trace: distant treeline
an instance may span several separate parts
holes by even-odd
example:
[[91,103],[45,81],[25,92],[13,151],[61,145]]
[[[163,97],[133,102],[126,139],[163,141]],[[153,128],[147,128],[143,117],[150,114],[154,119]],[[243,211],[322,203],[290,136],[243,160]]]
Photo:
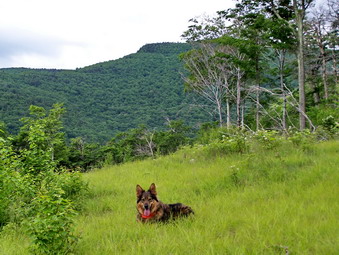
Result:
[[[30,145],[32,139],[44,150],[49,153],[51,159],[58,168],[64,168],[70,170],[86,171],[106,165],[119,164],[131,161],[140,160],[147,158],[155,158],[162,155],[167,155],[173,153],[183,146],[198,144],[222,143],[228,139],[234,137],[240,141],[246,136],[251,135],[254,131],[242,129],[235,127],[224,127],[220,128],[218,122],[207,122],[202,124],[198,129],[190,127],[181,120],[169,121],[164,129],[151,128],[144,125],[119,133],[113,137],[105,144],[91,143],[80,137],[67,139],[63,130],[62,116],[66,111],[62,104],[55,104],[51,110],[47,111],[43,107],[33,106],[30,107],[30,117],[26,117],[21,120],[24,124],[17,135],[11,135],[7,132],[5,123],[0,124],[0,136],[7,140],[12,146],[14,151],[19,155],[23,152],[31,149]],[[312,135],[318,137],[318,139],[326,139],[335,137],[338,133],[338,124],[333,116],[331,116],[318,123],[318,131]],[[293,134],[296,129],[290,129],[288,133]],[[239,147],[240,152],[244,149],[240,142]],[[277,135],[280,132],[274,131]]]

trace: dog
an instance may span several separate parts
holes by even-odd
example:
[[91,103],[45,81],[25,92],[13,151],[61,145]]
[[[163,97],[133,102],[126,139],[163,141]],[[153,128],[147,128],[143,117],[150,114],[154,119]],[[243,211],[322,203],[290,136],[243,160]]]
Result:
[[136,186],[137,206],[137,221],[145,223],[148,222],[166,222],[171,219],[175,219],[179,217],[183,217],[188,216],[194,213],[192,209],[188,206],[180,203],[172,204],[165,204],[158,200],[157,195],[156,187],[154,183],[152,183],[147,191],[146,191],[139,185]]

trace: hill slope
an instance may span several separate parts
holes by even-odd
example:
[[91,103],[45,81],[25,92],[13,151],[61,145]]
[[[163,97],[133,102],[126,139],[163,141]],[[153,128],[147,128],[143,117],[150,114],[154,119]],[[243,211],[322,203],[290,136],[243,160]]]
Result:
[[[259,144],[253,144],[250,153],[238,154],[224,152],[227,156],[220,156],[220,151],[213,145],[184,149],[171,156],[114,166],[84,174],[90,185],[90,193],[85,202],[85,208],[77,219],[76,231],[81,237],[74,253],[83,255],[138,254],[301,254],[337,254],[339,247],[337,240],[339,227],[338,222],[338,141],[331,141],[302,148],[290,143],[282,144],[274,148],[262,149]],[[190,205],[196,211],[193,218],[180,220],[173,224],[141,224],[136,221],[136,207],[135,187],[137,183],[147,189],[152,182],[156,182],[159,198],[164,202],[170,203],[181,202]],[[8,228],[0,238],[0,250],[4,254],[28,254],[29,239],[21,229]]]
[[55,70],[15,68],[9,69],[0,69],[0,121],[4,121],[11,131],[17,131],[20,125],[19,119],[28,114],[28,107],[32,104],[49,108],[56,102],[64,102],[67,112],[64,121],[65,130],[68,137],[82,136],[91,141],[106,141],[119,131],[123,131],[136,127],[141,124],[145,124],[150,127],[162,127],[167,119],[183,119],[190,125],[207,120],[207,113],[196,107],[189,107],[193,101],[192,96],[185,94],[183,90],[183,82],[179,73],[183,71],[183,65],[177,56],[181,53],[189,50],[189,45],[180,43],[161,43],[145,45],[136,53],[117,60],[105,62],[74,70]]
[[[170,254],[335,254],[339,247],[336,241],[338,234],[338,206],[337,197],[338,191],[337,150],[338,142],[329,142],[316,145],[311,149],[304,151],[297,147],[288,144],[271,149],[260,150],[258,144],[254,144],[250,154],[230,154],[221,157],[213,155],[213,148],[188,148],[171,156],[158,159],[112,167],[89,173],[86,177],[92,189],[92,197],[88,200],[85,212],[79,219],[77,229],[83,238],[79,244],[79,254],[157,254],[161,253]],[[138,184],[147,189],[152,182],[156,183],[159,197],[163,202],[172,203],[181,202],[192,206],[196,215],[191,219],[185,219],[175,224],[145,226],[135,222],[136,211],[135,206],[135,185]]]

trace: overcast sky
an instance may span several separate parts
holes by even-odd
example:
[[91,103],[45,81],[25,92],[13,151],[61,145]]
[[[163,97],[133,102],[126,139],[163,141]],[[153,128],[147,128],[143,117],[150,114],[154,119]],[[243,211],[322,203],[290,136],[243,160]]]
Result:
[[123,0],[119,1],[111,0],[0,0],[0,68],[9,67],[20,67],[43,68],[73,69],[109,60],[116,59],[135,52],[146,43],[167,42],[181,42],[180,34],[187,29],[189,19],[203,14],[212,15],[217,11],[233,7],[234,0],[173,0],[169,1],[153,0]]

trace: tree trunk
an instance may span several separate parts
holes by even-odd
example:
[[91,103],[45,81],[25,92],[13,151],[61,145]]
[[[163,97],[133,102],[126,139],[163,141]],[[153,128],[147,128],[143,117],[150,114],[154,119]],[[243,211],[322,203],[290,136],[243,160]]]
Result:
[[324,98],[327,100],[329,96],[328,93],[327,73],[327,71],[326,65],[327,65],[325,50],[323,46],[321,40],[319,43],[319,48],[321,53],[322,61],[322,77],[324,89]]
[[241,129],[244,129],[245,125],[244,120],[245,106],[245,102],[243,102],[241,106]]
[[338,84],[338,76],[337,65],[336,58],[336,54],[334,49],[332,49],[332,66],[335,82],[335,84]]
[[260,81],[259,64],[259,59],[256,59],[256,87],[257,85],[256,94],[256,130],[257,132],[260,128]]
[[217,107],[219,118],[219,126],[221,127],[223,126],[222,109],[221,101],[217,98],[219,96],[217,95],[216,94],[216,99]]
[[317,86],[316,81],[317,72],[317,68],[312,68],[311,73],[311,77],[310,84],[309,82],[312,91],[314,103],[317,104],[320,102],[320,97]]
[[240,127],[241,125],[241,72],[240,68],[237,68],[237,91],[236,104],[237,122],[237,127]]
[[283,49],[278,51],[279,59],[279,67],[280,85],[281,89],[283,98],[283,103],[282,122],[282,126],[283,132],[286,132],[287,130],[287,100],[285,87],[284,80],[284,70],[285,60],[286,50]]
[[230,128],[231,126],[231,120],[230,105],[228,97],[226,100],[226,114],[227,128]]
[[304,56],[304,46],[303,23],[304,14],[305,10],[303,5],[301,9],[298,8],[297,0],[293,0],[293,3],[296,20],[297,26],[297,31],[298,49],[297,53],[298,61],[298,72],[299,94],[299,106],[300,110],[299,117],[300,130],[304,130],[306,126],[306,120],[305,116],[306,112],[305,87],[305,79]]

